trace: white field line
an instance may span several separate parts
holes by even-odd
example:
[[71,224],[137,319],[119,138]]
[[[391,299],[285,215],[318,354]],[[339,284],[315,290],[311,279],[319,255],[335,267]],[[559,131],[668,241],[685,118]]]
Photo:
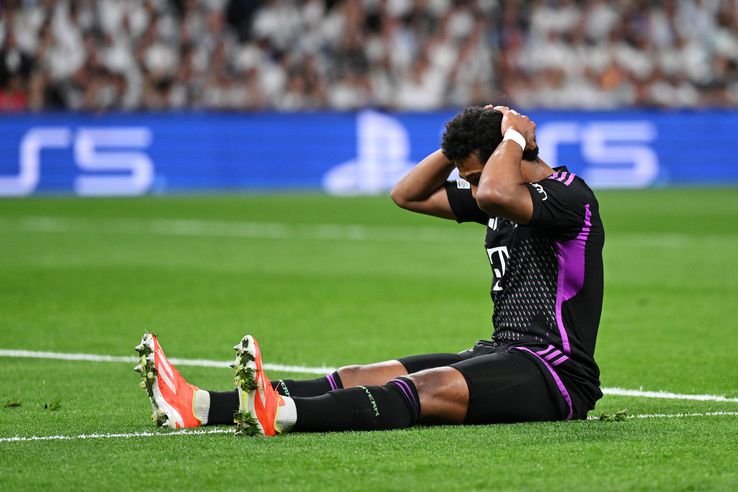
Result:
[[233,429],[216,428],[212,429],[181,430],[168,432],[146,432],[124,433],[114,433],[106,434],[100,433],[72,435],[27,436],[0,437],[0,443],[5,442],[51,441],[76,440],[105,439],[148,437],[161,437],[191,435],[218,434],[233,434]]
[[[138,363],[138,358],[134,356],[116,356],[93,354],[48,352],[21,350],[0,349],[0,357],[15,358],[25,358],[76,361]],[[618,388],[602,388],[602,392],[606,395],[648,398],[720,402],[738,403],[738,398],[719,395],[701,394],[683,394],[664,391],[649,391]],[[332,367],[314,367],[265,363],[264,368],[268,370],[307,374],[329,374],[337,369]],[[228,362],[200,359],[193,359],[171,358],[170,360],[173,364],[184,367],[191,366],[204,367],[229,368]]]
[[[138,363],[138,357],[132,356],[116,356],[93,354],[48,352],[21,350],[14,350],[0,349],[0,357],[15,358],[26,358],[56,360],[102,362],[111,362]],[[268,370],[294,373],[313,374],[328,374],[334,371],[336,368],[326,367],[311,367],[265,363],[264,368]],[[229,368],[230,361],[220,361],[200,359],[169,358],[170,362],[176,365],[184,367],[204,367]]]
[[[0,218],[0,227],[42,233],[92,233],[239,238],[365,241],[408,242],[444,242],[457,243],[461,240],[479,239],[479,230],[469,227],[463,228],[423,226],[384,226],[349,224],[294,224],[275,222],[226,221],[190,219],[146,219],[118,218],[96,219],[73,217],[28,216],[20,218]],[[609,242],[616,241],[619,247],[636,247],[670,248],[734,246],[738,242],[738,235],[712,235],[692,236],[684,234],[662,233],[640,233],[636,234],[622,234],[608,238]]]
[[738,402],[738,398],[731,398],[719,395],[699,394],[682,394],[663,391],[653,391],[635,390],[620,388],[602,388],[603,395],[626,396],[650,398],[665,399],[675,399],[701,401],[728,402]]
[[[105,434],[101,433],[72,435],[28,436],[0,437],[0,443],[19,442],[54,441],[84,440],[101,439],[116,439],[139,438],[185,436],[195,436],[215,434],[233,434],[233,429],[215,428],[213,429],[202,429],[154,432],[115,433]],[[738,416],[738,412],[717,411],[717,412],[676,413],[672,414],[639,414],[628,416],[625,419],[640,419],[706,417],[731,416]],[[588,417],[588,420],[598,420],[598,417]]]

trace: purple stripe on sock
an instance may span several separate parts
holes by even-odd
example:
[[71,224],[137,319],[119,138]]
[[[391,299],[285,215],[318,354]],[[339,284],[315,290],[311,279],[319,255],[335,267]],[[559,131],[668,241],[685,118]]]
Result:
[[569,394],[565,386],[551,365],[545,360],[539,356],[531,350],[525,347],[516,346],[511,348],[515,349],[520,350],[528,352],[538,358],[545,366],[551,374],[556,384],[558,389],[562,395],[568,406],[569,410],[566,420],[570,420],[573,415],[573,407],[571,399]]
[[398,387],[401,391],[405,397],[410,403],[415,413],[417,413],[417,409],[413,400],[407,389],[403,386],[399,380],[393,380],[389,382],[392,383]]
[[539,351],[536,352],[537,354],[542,356],[547,353],[555,347],[553,345],[549,345],[546,349]]
[[562,309],[563,303],[574,297],[583,287],[585,272],[585,258],[586,246],[591,226],[591,216],[590,205],[586,203],[584,225],[576,238],[568,241],[556,241],[558,268],[558,277],[556,307],[556,320],[562,342],[564,354],[571,353],[568,337],[563,321]]
[[556,350],[552,352],[543,358],[549,361],[550,361],[555,358],[563,354],[562,353],[560,350]]
[[568,356],[564,355],[561,356],[561,357],[553,361],[552,360],[552,365],[555,366],[557,366],[562,363],[569,359]]
[[419,401],[417,401],[411,389],[408,384],[404,381],[399,379],[395,379],[390,382],[397,385],[402,391],[415,410],[415,414],[419,414]]
[[398,380],[402,387],[406,390],[411,402],[413,405],[417,413],[419,414],[420,408],[420,403],[415,394],[412,390],[407,382],[403,380]]
[[338,389],[337,385],[335,382],[332,374],[328,374],[326,377],[331,388],[331,390],[335,390]]
[[563,183],[567,186],[569,186],[573,181],[576,175],[572,173],[570,173],[569,176],[569,178]]

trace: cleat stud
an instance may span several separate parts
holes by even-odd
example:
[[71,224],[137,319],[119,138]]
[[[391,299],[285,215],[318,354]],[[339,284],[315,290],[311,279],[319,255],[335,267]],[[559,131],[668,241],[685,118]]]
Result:
[[135,366],[134,369],[135,372],[142,373],[144,372],[142,365],[138,364],[140,365]]

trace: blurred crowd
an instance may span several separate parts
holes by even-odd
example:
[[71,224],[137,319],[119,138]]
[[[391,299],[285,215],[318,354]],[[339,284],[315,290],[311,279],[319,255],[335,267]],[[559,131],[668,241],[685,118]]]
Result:
[[738,106],[738,0],[627,0],[613,3],[603,0],[305,0],[6,0],[0,3],[0,110],[82,110],[86,111],[211,109],[216,110],[292,110],[378,108],[406,110],[426,110],[500,101],[522,108],[727,107]]

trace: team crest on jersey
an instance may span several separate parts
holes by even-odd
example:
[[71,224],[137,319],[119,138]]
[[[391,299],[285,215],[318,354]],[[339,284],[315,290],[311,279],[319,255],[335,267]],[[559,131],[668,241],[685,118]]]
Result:
[[456,179],[457,189],[469,189],[471,188],[471,184],[467,181],[463,179]]

